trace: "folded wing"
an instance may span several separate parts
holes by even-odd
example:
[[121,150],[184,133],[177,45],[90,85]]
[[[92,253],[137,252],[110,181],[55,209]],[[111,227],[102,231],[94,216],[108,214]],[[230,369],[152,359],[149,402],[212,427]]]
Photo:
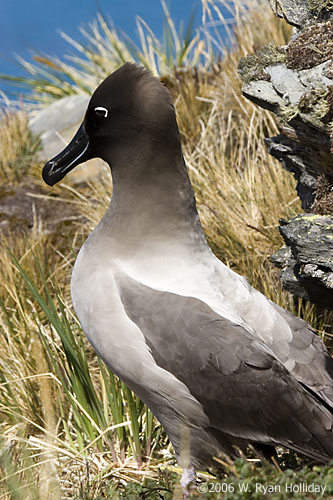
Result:
[[121,297],[126,313],[141,330],[157,364],[171,373],[187,386],[190,392],[202,405],[212,431],[220,432],[236,443],[238,439],[252,443],[279,444],[326,462],[333,457],[333,414],[322,400],[314,395],[287,370],[264,343],[242,327],[222,318],[203,302],[197,299],[155,290],[136,282],[125,275],[119,275],[117,279]]

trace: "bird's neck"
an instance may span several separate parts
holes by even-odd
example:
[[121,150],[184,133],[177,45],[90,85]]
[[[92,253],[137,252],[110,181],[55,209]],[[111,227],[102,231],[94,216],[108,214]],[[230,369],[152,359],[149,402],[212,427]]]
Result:
[[196,208],[194,195],[185,164],[181,151],[176,154],[169,152],[157,152],[153,154],[146,154],[145,158],[132,158],[133,165],[111,165],[113,182],[113,192],[110,206],[100,224],[100,228],[104,234],[126,247],[131,246],[143,246],[147,241],[151,245],[165,243],[200,244],[205,244],[205,240]]

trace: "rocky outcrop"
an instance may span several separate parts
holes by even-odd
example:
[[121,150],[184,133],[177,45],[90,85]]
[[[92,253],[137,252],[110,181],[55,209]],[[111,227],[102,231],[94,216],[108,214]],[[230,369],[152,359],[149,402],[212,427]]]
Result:
[[280,230],[287,246],[279,250],[272,258],[273,262],[282,269],[281,279],[284,285],[291,293],[325,307],[332,308],[333,281],[333,221],[332,217],[309,214],[302,214],[288,221],[280,221]]
[[265,140],[270,153],[280,161],[284,167],[293,173],[297,181],[297,191],[302,203],[302,208],[309,213],[297,217],[288,222],[281,222],[280,231],[286,243],[286,247],[273,256],[273,261],[283,269],[281,279],[284,286],[294,294],[333,309],[332,267],[333,263],[333,61],[333,8],[332,0],[295,0],[274,0],[271,4],[274,11],[295,27],[295,34],[287,46],[281,47],[268,46],[240,61],[239,72],[243,80],[243,94],[258,105],[273,112],[277,116],[280,127],[280,135]]
[[305,26],[326,20],[331,17],[333,5],[332,0],[269,0],[269,2],[273,11],[277,16],[282,17],[290,24],[298,28],[302,28]]

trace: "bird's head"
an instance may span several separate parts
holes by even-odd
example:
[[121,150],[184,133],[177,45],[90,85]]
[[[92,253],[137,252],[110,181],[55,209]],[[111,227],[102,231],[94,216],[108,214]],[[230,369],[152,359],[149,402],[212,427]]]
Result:
[[120,157],[129,156],[133,157],[145,148],[151,148],[153,144],[165,148],[174,145],[180,147],[179,134],[171,97],[167,89],[158,79],[153,77],[147,70],[132,63],[126,63],[102,82],[91,97],[84,119],[78,131],[66,148],[55,157],[46,163],[43,169],[43,179],[48,185],[53,185],[59,181],[71,170],[76,166],[92,158],[99,157],[106,161],[112,166]]

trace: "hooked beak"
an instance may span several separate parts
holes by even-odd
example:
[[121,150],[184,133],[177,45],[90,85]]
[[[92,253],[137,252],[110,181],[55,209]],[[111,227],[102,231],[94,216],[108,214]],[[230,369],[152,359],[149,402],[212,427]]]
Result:
[[83,122],[72,140],[64,150],[44,165],[42,173],[43,180],[49,185],[52,186],[59,181],[71,170],[76,166],[93,157],[93,156],[89,150],[89,138],[85,131],[84,122]]

